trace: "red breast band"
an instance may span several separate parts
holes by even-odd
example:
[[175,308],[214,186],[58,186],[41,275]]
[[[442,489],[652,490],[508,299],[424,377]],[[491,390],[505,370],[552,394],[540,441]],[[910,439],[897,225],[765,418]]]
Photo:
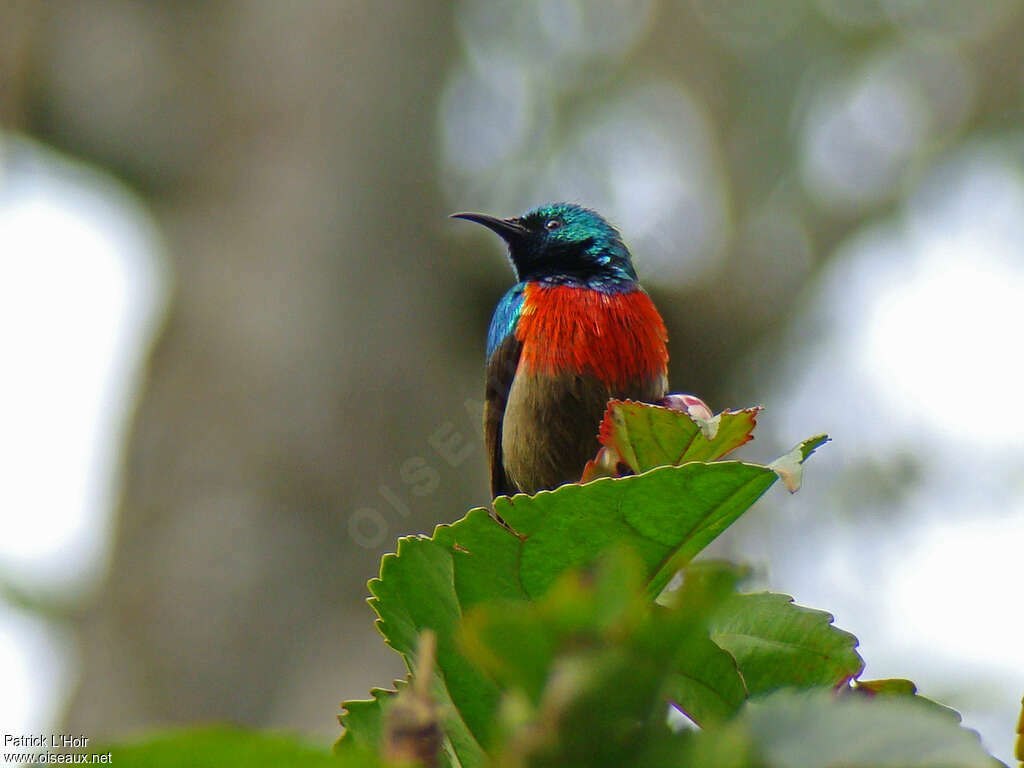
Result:
[[641,289],[618,293],[607,293],[576,286],[547,286],[528,282],[515,336],[523,343],[520,363],[527,371],[555,376],[566,373],[591,373],[612,389],[620,388],[637,379],[665,375],[667,368],[667,333],[663,320],[647,294]]

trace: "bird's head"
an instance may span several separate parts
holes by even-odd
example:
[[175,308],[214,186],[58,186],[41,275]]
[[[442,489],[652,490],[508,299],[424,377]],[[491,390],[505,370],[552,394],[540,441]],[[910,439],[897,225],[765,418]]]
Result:
[[501,236],[507,242],[509,258],[520,281],[567,278],[582,280],[637,280],[630,254],[618,231],[596,212],[578,205],[569,203],[555,203],[538,207],[516,218],[502,219],[479,213],[457,213],[452,216],[481,224]]

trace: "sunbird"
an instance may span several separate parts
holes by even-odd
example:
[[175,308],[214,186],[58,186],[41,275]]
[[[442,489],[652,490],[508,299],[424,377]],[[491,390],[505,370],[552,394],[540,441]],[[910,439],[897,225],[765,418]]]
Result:
[[493,496],[536,492],[579,481],[585,465],[599,450],[598,429],[609,398],[655,402],[667,395],[667,332],[663,319],[638,281],[630,253],[618,230],[594,211],[573,203],[544,204],[518,217],[504,219],[478,213],[457,213],[452,216],[482,224],[504,239],[517,281],[497,304],[487,333],[484,426]]

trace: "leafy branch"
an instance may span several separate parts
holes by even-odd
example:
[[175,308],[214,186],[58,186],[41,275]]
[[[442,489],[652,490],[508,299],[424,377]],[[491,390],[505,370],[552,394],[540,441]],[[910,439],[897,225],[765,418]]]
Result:
[[426,768],[552,768],[563,766],[665,768],[671,766],[812,768],[838,766],[989,766],[997,764],[954,711],[921,697],[910,680],[859,680],[864,664],[853,635],[834,626],[831,614],[796,605],[787,594],[743,591],[744,570],[735,564],[694,559],[780,479],[791,492],[799,488],[805,460],[829,438],[814,436],[767,465],[724,459],[730,452],[752,439],[759,408],[713,414],[696,397],[671,395],[661,406],[611,401],[600,429],[601,448],[580,482],[537,494],[496,498],[493,511],[480,508],[428,535],[402,537],[369,586],[379,632],[404,659],[410,674],[391,689],[374,688],[368,700],[345,702],[340,720],[346,728],[333,757],[278,737],[225,730],[203,731],[112,749],[117,765],[341,765],[358,768],[420,765]]
[[[669,402],[664,407],[612,400],[601,426],[601,451],[587,467],[582,482],[535,494],[496,498],[493,513],[479,508],[428,536],[404,537],[369,586],[380,632],[413,671],[417,666],[422,633],[436,636],[436,660],[427,688],[443,715],[443,736],[437,760],[448,766],[849,765],[992,765],[974,733],[960,728],[956,714],[918,696],[909,681],[856,681],[863,667],[854,636],[835,627],[829,614],[795,605],[787,595],[738,592],[742,573],[726,563],[694,563],[694,558],[781,478],[792,492],[799,487],[803,463],[828,437],[809,438],[769,465],[721,459],[751,438],[759,409],[704,414],[691,403]],[[346,702],[338,754],[374,754],[389,739],[387,712],[400,695],[377,688],[368,702]],[[670,579],[683,572],[682,587],[666,592]],[[681,716],[701,729],[673,728]],[[818,744],[813,754],[800,745]]]

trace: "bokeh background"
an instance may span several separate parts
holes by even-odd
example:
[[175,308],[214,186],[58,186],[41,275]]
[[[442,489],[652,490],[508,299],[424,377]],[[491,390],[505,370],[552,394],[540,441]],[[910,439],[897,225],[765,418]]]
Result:
[[809,465],[804,489],[792,498],[777,489],[714,548],[755,566],[759,582],[835,613],[839,625],[859,635],[869,677],[903,676],[962,712],[992,750],[1008,761],[1024,678],[1024,486],[1021,330],[1024,326],[1024,10],[1019,0],[389,0],[182,2],[119,0],[7,0],[0,11],[0,424],[0,725],[7,734],[61,728],[105,740],[181,723],[224,721],[295,730],[325,744],[336,736],[338,704],[403,672],[373,628],[364,585],[398,535],[429,530],[488,500],[480,428],[483,340],[490,310],[512,279],[496,237],[445,216],[464,209],[511,215],[541,202],[566,199],[592,205],[620,226],[670,330],[672,389],[697,393],[717,408],[765,404],[758,437],[745,455],[767,460],[819,430],[835,438]]

